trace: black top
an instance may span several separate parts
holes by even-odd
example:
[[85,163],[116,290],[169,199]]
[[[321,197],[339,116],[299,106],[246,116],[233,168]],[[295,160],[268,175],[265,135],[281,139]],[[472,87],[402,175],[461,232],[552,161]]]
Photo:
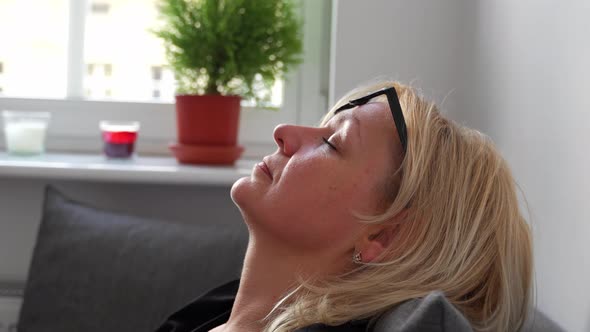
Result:
[[[239,285],[239,280],[234,280],[208,292],[204,295],[198,298],[183,308],[170,316],[162,326],[158,328],[155,332],[207,332],[212,329],[227,322],[230,316],[231,311]],[[351,322],[337,326],[328,326],[321,324],[315,324],[298,330],[295,332],[318,332],[322,331],[337,332],[362,332],[367,331],[368,320],[360,320]]]

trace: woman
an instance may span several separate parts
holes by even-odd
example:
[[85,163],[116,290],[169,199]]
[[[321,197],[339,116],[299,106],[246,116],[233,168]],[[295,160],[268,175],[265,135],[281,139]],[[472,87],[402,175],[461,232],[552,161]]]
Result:
[[[317,128],[281,124],[273,131],[278,150],[254,167],[251,177],[237,180],[230,193],[251,233],[241,280],[221,287],[174,315],[159,331],[412,331],[464,330],[515,331],[522,326],[529,307],[532,270],[531,233],[519,210],[514,181],[506,163],[487,137],[476,131],[461,126],[443,117],[434,104],[424,100],[411,88],[395,82],[383,82],[353,91],[340,100]],[[400,316],[406,329],[399,328]]]

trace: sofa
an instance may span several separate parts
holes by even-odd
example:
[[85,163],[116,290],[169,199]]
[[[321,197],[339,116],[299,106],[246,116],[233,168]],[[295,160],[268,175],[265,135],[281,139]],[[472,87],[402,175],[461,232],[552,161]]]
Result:
[[153,331],[170,314],[210,288],[239,277],[247,242],[247,229],[241,223],[231,227],[200,226],[197,219],[193,225],[180,224],[163,220],[152,220],[98,209],[69,199],[50,185],[46,190],[42,219],[30,268],[19,319],[19,332],[36,332]]
[[[210,226],[178,224],[168,221],[147,219],[99,209],[74,201],[50,186],[46,189],[42,220],[39,230],[19,318],[19,331],[26,332],[118,332],[153,332],[169,315],[206,291],[218,285],[239,277],[248,239],[247,229],[242,223],[230,226]],[[557,325],[537,310],[524,330],[531,331],[562,331]]]

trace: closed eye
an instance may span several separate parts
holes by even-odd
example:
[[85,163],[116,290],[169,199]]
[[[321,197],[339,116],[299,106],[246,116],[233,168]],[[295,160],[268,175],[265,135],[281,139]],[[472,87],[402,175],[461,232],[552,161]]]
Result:
[[322,137],[323,140],[325,144],[326,144],[332,149],[336,151],[338,151],[335,146],[331,143],[330,143],[328,139],[324,137]]

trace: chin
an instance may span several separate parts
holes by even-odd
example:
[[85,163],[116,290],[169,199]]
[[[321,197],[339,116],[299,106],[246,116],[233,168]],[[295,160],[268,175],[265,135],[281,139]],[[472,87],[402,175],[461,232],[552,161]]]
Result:
[[260,183],[251,177],[244,177],[239,179],[232,185],[230,193],[231,198],[238,208],[244,212],[244,210],[250,210],[253,205],[259,204],[264,195],[265,187]]
[[244,196],[246,196],[248,191],[252,191],[247,187],[251,187],[251,181],[249,177],[244,177],[239,179],[235,182],[234,183],[231,188],[230,193],[231,198],[235,204],[236,204],[239,208],[242,201],[243,203]]
[[234,203],[239,209],[244,221],[250,230],[252,225],[249,223],[260,218],[254,217],[258,214],[256,213],[260,208],[261,198],[255,182],[251,178],[245,177],[238,180],[233,184],[230,192],[231,198]]

